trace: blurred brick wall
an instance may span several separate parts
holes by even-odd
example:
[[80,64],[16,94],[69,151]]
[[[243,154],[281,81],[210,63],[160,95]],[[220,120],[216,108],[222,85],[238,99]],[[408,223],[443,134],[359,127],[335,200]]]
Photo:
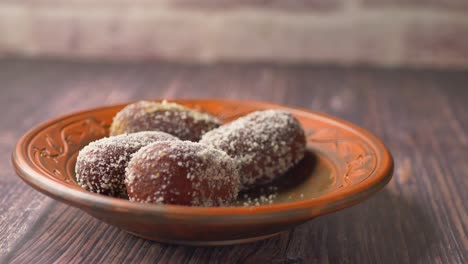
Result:
[[152,0],[70,0],[66,1],[52,0],[1,0],[0,5],[0,56],[47,56],[118,60],[165,60],[191,62],[239,61],[244,62],[261,61],[287,63],[319,63],[401,65],[432,67],[468,68],[468,0]]

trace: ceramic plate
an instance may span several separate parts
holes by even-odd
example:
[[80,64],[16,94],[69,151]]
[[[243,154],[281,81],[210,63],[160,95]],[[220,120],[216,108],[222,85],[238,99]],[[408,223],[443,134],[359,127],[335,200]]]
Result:
[[[140,204],[88,192],[78,186],[75,179],[74,168],[78,151],[90,142],[106,136],[113,117],[125,104],[88,110],[57,118],[44,123],[29,131],[18,142],[12,156],[14,166],[19,176],[27,183],[48,196],[76,207],[99,219],[143,238],[169,243],[199,245],[223,245],[247,242],[267,238],[287,229],[318,216],[351,206],[364,200],[385,186],[391,178],[393,167],[392,158],[386,147],[370,133],[348,122],[323,114],[285,106],[262,102],[208,99],[210,100],[173,100],[176,102],[217,116],[224,122],[228,122],[253,111],[267,109],[282,109],[290,112],[299,120],[306,131],[308,151],[304,160],[291,170],[283,178],[272,184],[275,188],[261,188],[239,196],[238,205],[233,207],[211,207],[207,208],[167,205]],[[274,197],[272,203],[259,201],[259,206],[244,206],[244,204],[255,204],[260,195]]]

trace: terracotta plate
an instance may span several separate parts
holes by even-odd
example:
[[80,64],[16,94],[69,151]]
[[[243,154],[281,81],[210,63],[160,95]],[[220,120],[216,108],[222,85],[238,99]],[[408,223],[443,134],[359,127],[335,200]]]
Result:
[[[18,174],[25,182],[48,196],[76,207],[99,219],[143,238],[177,244],[208,245],[222,245],[248,242],[266,238],[318,216],[351,206],[362,201],[382,188],[391,178],[393,167],[391,155],[383,144],[370,133],[354,125],[330,116],[299,109],[268,103],[261,102],[226,100],[174,100],[186,106],[208,112],[219,117],[225,123],[255,110],[270,109],[283,109],[289,111],[299,119],[307,133],[308,151],[305,159],[280,180],[272,184],[278,188],[276,196],[271,204],[259,202],[261,206],[242,206],[246,201],[242,193],[237,207],[206,208],[179,206],[138,204],[122,199],[108,197],[88,192],[78,186],[75,179],[74,168],[78,151],[90,142],[108,135],[108,129],[113,117],[124,105],[99,108],[72,114],[45,122],[30,131],[19,140],[13,153],[13,163]],[[261,194],[270,195],[257,190],[248,194],[252,201]]]

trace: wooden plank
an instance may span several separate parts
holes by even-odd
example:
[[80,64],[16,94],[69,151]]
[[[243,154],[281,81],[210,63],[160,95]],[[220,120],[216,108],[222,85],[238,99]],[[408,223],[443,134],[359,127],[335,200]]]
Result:
[[[340,68],[329,66],[214,65],[205,66],[161,64],[115,64],[72,63],[53,61],[4,60],[0,62],[0,79],[1,85],[0,112],[10,114],[3,117],[0,133],[0,210],[0,262],[27,263],[97,263],[106,262],[217,263],[463,263],[467,261],[468,243],[466,238],[467,220],[467,164],[468,147],[466,143],[468,122],[468,76],[461,72],[439,72],[415,70],[377,70],[365,68]],[[395,177],[386,189],[371,199],[351,208],[315,219],[271,239],[245,245],[207,248],[166,245],[137,238],[99,221],[76,209],[51,200],[29,188],[17,178],[8,163],[12,141],[38,122],[64,113],[101,105],[130,100],[156,97],[226,97],[277,102],[329,113],[353,122],[373,132],[387,144],[396,159]]]

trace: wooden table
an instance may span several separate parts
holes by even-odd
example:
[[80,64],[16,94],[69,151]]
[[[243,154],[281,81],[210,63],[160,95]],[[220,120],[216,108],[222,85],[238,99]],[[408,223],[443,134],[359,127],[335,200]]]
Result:
[[[4,59],[0,64],[0,202],[0,263],[102,263],[106,262],[203,263],[468,263],[467,219],[468,185],[468,73],[418,70],[377,70],[366,68],[345,68],[326,66],[222,65],[206,66],[163,64],[137,64],[77,63]],[[48,198],[25,184],[15,174],[10,163],[10,154],[17,139],[30,128],[47,119],[87,108],[139,99],[160,98],[222,97],[271,101],[328,113],[353,122],[371,131],[385,142],[393,153],[396,164],[394,178],[385,189],[370,199],[354,207],[315,219],[271,239],[247,245],[208,248],[167,245],[141,239],[99,221],[79,210]]]

